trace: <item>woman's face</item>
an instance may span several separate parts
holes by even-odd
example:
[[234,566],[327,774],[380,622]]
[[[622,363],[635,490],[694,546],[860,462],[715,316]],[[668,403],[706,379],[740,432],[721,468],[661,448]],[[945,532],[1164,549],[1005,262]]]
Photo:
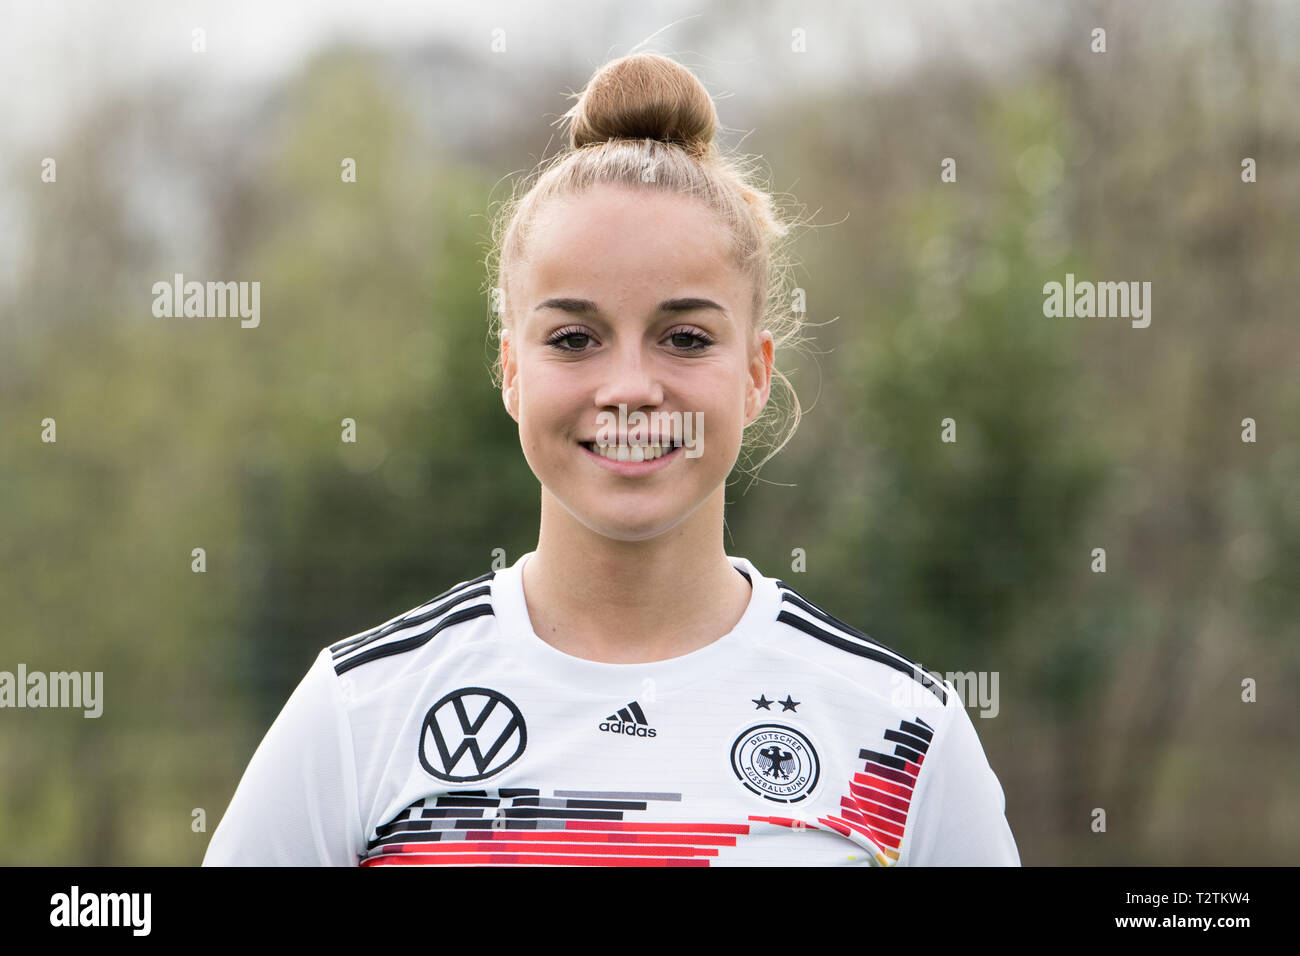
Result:
[[[526,252],[506,291],[510,327],[502,335],[503,399],[519,426],[522,450],[544,489],[586,528],[616,540],[637,541],[665,534],[692,515],[715,491],[719,493],[738,456],[743,427],[759,415],[769,394],[773,356],[772,333],[753,334],[751,282],[730,262],[724,229],[701,201],[664,192],[599,184],[580,195],[551,202],[537,214]],[[612,463],[591,448],[598,437],[621,444],[644,445],[647,439],[675,437],[688,443],[660,460],[638,462],[640,449],[623,449],[624,463]],[[644,414],[638,434],[636,411]]]

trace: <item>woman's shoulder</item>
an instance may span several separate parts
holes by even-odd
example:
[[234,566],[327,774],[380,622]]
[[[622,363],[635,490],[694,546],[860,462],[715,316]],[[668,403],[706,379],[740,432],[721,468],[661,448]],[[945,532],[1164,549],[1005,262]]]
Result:
[[948,706],[950,694],[943,681],[937,679],[911,657],[836,616],[784,580],[774,579],[780,599],[780,607],[776,620],[799,635],[799,639],[786,645],[846,675],[856,677],[878,691],[885,692],[901,704],[913,703],[918,695],[925,702]]
[[433,597],[381,623],[330,644],[326,649],[330,655],[335,673],[340,676],[370,662],[404,655],[427,645],[436,635],[453,626],[466,623],[492,614],[491,583],[497,571],[490,570],[473,577],[462,580]]

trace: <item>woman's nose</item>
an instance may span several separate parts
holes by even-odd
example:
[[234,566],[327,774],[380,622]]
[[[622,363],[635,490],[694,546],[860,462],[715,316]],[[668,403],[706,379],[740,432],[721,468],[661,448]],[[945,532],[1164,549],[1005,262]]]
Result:
[[602,371],[603,380],[596,394],[596,404],[602,407],[625,405],[632,411],[643,406],[661,404],[663,400],[663,389],[651,362],[636,348],[628,348],[615,353]]

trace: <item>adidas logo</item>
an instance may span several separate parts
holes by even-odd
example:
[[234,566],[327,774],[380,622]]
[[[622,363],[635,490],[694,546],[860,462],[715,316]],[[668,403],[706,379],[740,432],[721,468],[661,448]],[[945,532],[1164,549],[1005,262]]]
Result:
[[632,701],[616,713],[610,715],[599,724],[599,730],[612,733],[640,737],[656,737],[656,730],[648,726],[648,722],[640,706],[636,701]]

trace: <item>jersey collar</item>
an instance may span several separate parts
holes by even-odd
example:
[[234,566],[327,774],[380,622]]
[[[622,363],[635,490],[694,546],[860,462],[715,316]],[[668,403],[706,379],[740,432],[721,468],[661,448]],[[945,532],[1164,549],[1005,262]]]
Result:
[[727,555],[728,561],[749,577],[752,589],[748,607],[733,629],[704,647],[678,657],[643,663],[619,664],[582,659],[563,652],[537,637],[528,616],[521,571],[535,551],[521,555],[514,564],[495,573],[490,584],[494,615],[508,643],[536,672],[559,680],[593,696],[605,697],[612,693],[645,693],[650,686],[657,692],[724,673],[769,633],[779,611],[780,599],[775,580],[764,576],[747,558]]

